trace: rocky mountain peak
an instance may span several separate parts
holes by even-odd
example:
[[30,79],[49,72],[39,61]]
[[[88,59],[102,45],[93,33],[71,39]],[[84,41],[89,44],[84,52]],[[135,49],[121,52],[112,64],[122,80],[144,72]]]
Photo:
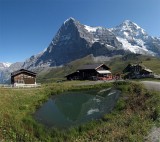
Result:
[[12,63],[6,62],[0,62],[0,67],[1,69],[10,67]]
[[144,29],[139,26],[135,23],[129,20],[125,20],[123,23],[118,26],[114,27],[116,28],[111,28],[110,31],[112,31],[116,36],[119,41],[123,44],[123,48],[126,50],[128,50],[134,53],[149,55],[156,56],[154,55],[158,55],[159,57],[160,51],[160,45],[159,47],[160,40],[157,40],[153,37],[148,35]]
[[64,29],[62,28],[66,29],[67,29],[67,28],[72,26],[73,27],[78,27],[79,24],[80,26],[80,22],[77,20],[71,17],[69,18],[63,22],[63,23],[60,29]]
[[130,20],[126,20],[122,22],[122,25],[128,27],[133,27],[133,26],[137,28],[137,29],[140,28],[138,25]]
[[124,38],[131,37],[138,37],[147,36],[147,35],[146,31],[139,26],[135,23],[129,20],[126,20],[119,25],[114,28],[111,29],[112,31],[120,36],[123,36]]
[[86,25],[81,24],[79,21],[71,17],[65,20],[53,39],[46,50],[40,54],[33,56],[25,62],[23,68],[27,68],[55,66],[60,66],[75,60],[86,56],[92,54],[95,56],[107,56],[122,55],[129,52],[141,54],[154,55],[157,51],[159,54],[159,43],[160,41],[157,37],[157,40],[151,37],[139,26],[135,23],[129,20],[126,20],[121,24],[115,28],[109,29],[102,27],[93,27]]
[[64,21],[64,25],[67,23],[73,22],[77,21],[72,17],[68,18],[68,19]]

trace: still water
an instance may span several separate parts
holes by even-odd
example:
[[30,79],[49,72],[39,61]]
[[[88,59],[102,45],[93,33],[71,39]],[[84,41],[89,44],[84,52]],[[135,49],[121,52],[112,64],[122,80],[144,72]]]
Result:
[[113,108],[120,94],[120,91],[109,88],[107,89],[97,90],[93,90],[77,92],[73,91],[74,92],[68,92],[57,95],[56,95],[51,98],[45,103],[44,103],[40,109],[38,109],[34,115],[35,119],[39,122],[43,124],[48,127],[63,128],[68,128],[68,127],[82,124],[88,121],[100,118],[105,114],[110,112]]

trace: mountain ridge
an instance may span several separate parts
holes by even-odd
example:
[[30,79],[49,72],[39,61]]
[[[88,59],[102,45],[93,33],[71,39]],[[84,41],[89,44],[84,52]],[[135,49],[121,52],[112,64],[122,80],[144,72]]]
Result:
[[[151,55],[155,56],[158,51],[158,56],[160,56],[160,48],[157,49],[155,47],[153,44],[153,43],[157,42],[158,46],[160,47],[160,42],[156,37],[150,36],[147,33],[147,32],[135,23],[129,20],[125,20],[123,23],[118,26],[115,27],[110,29],[117,37],[119,41],[121,41],[124,47],[124,49],[127,49],[134,53],[145,54],[150,53],[147,55]],[[135,51],[138,49],[139,49],[139,52]],[[154,47],[155,49],[153,49]]]
[[33,56],[24,62],[23,68],[27,68],[29,69],[39,67],[44,67],[61,66],[72,61],[79,59],[88,55],[92,54],[96,57],[97,56],[106,56],[123,55],[127,53],[131,53],[147,55],[156,56],[160,56],[160,42],[159,38],[153,37],[148,35],[144,29],[143,29],[135,23],[129,20],[126,20],[120,25],[110,29],[98,26],[97,27],[93,27],[86,25],[82,24],[74,18],[71,17],[62,23],[62,25],[51,42],[46,50],[40,54]]

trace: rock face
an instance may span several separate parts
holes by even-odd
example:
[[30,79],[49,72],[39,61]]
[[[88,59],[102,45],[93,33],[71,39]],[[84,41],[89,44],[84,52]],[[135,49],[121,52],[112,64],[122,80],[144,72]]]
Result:
[[114,55],[122,55],[126,53],[135,53],[156,56],[160,56],[160,39],[158,38],[149,36],[145,31],[136,24],[128,20],[125,21],[117,27],[109,29],[101,27],[92,27],[82,24],[78,21],[73,18],[68,18],[62,25],[53,39],[49,45],[47,49],[46,49],[41,53],[37,55],[31,57],[24,62],[23,68],[33,69],[34,68],[41,67],[58,66],[63,65],[72,61],[86,56],[92,53],[95,57],[100,56],[105,56],[110,57]]
[[92,27],[82,24],[78,21],[73,18],[68,18],[62,25],[53,39],[49,45],[47,49],[46,49],[41,53],[32,57],[25,61],[23,68],[27,68],[32,69],[37,67],[41,67],[58,66],[63,65],[72,61],[86,56],[92,53],[95,57],[100,56],[105,56],[109,57],[115,55],[122,55],[126,53],[135,53],[156,56],[160,56],[160,39],[158,38],[149,36],[145,31],[136,24],[128,20],[125,21],[117,27],[109,29],[101,27]]
[[59,66],[70,62],[76,59],[78,59],[86,56],[90,54],[92,54],[95,56],[103,55],[107,56],[111,56],[115,54],[124,54],[124,51],[122,47],[122,43],[118,41],[116,37],[112,32],[105,28],[99,27],[91,27],[84,25],[72,18],[70,18],[64,22],[61,27],[58,31],[56,35],[51,42],[46,50],[40,54],[33,56],[25,62],[23,67],[26,68],[42,67],[49,66]]

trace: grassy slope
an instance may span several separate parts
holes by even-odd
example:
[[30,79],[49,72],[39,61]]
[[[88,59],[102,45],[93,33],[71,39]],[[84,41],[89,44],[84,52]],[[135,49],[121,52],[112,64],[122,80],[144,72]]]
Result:
[[40,73],[38,77],[38,81],[41,82],[50,82],[58,79],[59,77],[60,79],[65,78],[63,77],[77,70],[77,68],[84,64],[89,64],[93,63],[93,60],[91,56],[87,56],[87,57],[80,59],[77,60],[63,66],[64,67],[54,68],[50,69],[50,71],[45,73],[44,71],[44,73]]
[[124,92],[123,94],[118,102],[116,107],[114,111],[109,115],[105,115],[103,119],[99,121],[94,121],[80,127],[72,129],[68,131],[60,131],[52,129],[50,130],[44,128],[38,124],[32,119],[31,114],[42,104],[46,101],[51,94],[56,94],[68,90],[72,89],[76,90],[97,88],[105,88],[111,85],[107,83],[93,86],[74,86],[72,85],[80,82],[74,82],[57,83],[47,84],[43,86],[39,89],[6,89],[0,88],[0,124],[0,140],[9,141],[66,141],[70,142],[79,141],[91,141],[95,142],[100,141],[143,141],[144,136],[146,136],[153,123],[156,122],[159,124],[160,108],[159,109],[160,96],[155,93],[147,92],[141,85],[130,83],[115,83],[114,85]]
[[[118,57],[114,58],[109,61],[103,62],[104,63],[110,67],[113,74],[116,73],[122,73],[123,69],[130,63],[141,63],[141,62],[148,68],[152,70],[153,70],[154,73],[159,74],[160,74],[160,58],[151,57],[139,55],[131,54],[130,54],[123,57]],[[94,63],[94,60],[92,56],[87,56],[87,57],[77,60],[65,65],[64,67],[55,69],[51,69],[49,72],[45,73],[39,75],[38,80],[40,82],[49,82],[57,79],[58,78],[64,78],[64,76],[75,71],[79,67],[84,64],[89,64]]]
[[160,58],[151,57],[139,55],[132,54],[128,54],[130,55],[127,55],[123,57],[116,58],[108,62],[105,63],[108,64],[111,68],[113,73],[120,72],[122,73],[123,69],[130,63],[132,64],[141,63],[146,66],[146,67],[150,69],[155,73],[160,74]]

